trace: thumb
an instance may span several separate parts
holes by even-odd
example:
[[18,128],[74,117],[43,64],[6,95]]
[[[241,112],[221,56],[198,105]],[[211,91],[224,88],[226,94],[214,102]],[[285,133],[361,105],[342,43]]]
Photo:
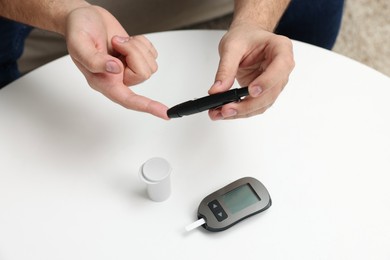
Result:
[[219,64],[215,78],[215,82],[209,91],[209,94],[214,94],[219,92],[223,92],[229,90],[232,86],[236,77],[236,76],[241,59],[241,55],[237,52],[228,51],[224,50],[226,51],[221,51],[220,56],[220,60]]
[[85,54],[79,58],[79,62],[89,71],[93,73],[107,73],[118,74],[122,72],[123,70],[123,66],[121,62],[116,58],[107,54],[97,52],[93,53],[89,54],[91,55]]
[[87,40],[82,44],[69,44],[68,47],[70,55],[75,60],[87,70],[92,73],[107,73],[118,74],[123,71],[123,64],[119,59],[108,54],[106,50],[100,50],[95,47],[96,46],[92,40]]

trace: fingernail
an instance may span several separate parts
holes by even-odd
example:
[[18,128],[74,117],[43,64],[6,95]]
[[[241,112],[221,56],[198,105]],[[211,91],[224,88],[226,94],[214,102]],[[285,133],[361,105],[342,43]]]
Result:
[[115,40],[119,42],[119,43],[123,43],[128,42],[130,38],[129,37],[115,36]]
[[221,85],[222,87],[222,81],[219,80],[215,82],[212,86],[212,88],[217,88],[218,89]]
[[262,92],[262,88],[259,86],[253,86],[253,88],[252,86],[250,90],[251,92],[251,96],[255,97],[259,96]]
[[118,64],[114,61],[108,61],[106,64],[106,70],[107,72],[116,74],[121,72],[121,69]]
[[214,120],[222,120],[223,118],[223,117],[221,113],[219,113],[216,115],[215,116],[213,119]]
[[219,81],[215,81],[215,82],[211,87],[208,92],[209,94],[213,94],[217,92],[218,90],[218,86],[219,88],[222,84],[222,82],[218,80]]
[[223,113],[223,117],[225,118],[232,117],[236,115],[237,115],[237,110],[233,109],[229,109]]
[[213,84],[213,87],[217,87],[221,85],[222,85],[222,81],[219,80],[217,81]]

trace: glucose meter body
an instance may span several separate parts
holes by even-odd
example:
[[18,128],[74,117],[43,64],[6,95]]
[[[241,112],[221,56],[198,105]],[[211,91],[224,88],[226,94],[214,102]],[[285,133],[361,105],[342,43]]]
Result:
[[256,179],[251,177],[244,177],[212,193],[203,199],[200,204],[198,210],[198,222],[207,230],[215,232],[222,231],[251,216],[261,212],[269,208],[272,204],[270,196],[264,185]]

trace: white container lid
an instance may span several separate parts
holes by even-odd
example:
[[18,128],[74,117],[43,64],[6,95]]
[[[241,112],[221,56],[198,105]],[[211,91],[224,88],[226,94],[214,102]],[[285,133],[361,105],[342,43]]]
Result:
[[141,171],[141,179],[144,181],[149,184],[154,184],[160,182],[169,177],[171,170],[172,170],[170,165],[165,159],[157,157],[154,157],[145,162],[142,166]]

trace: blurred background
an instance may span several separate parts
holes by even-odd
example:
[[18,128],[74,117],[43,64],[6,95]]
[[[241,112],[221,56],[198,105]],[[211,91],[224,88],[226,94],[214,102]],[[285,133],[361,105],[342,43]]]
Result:
[[390,0],[346,0],[346,4],[344,16],[340,34],[335,46],[334,51],[359,61],[389,76],[390,76]]
[[[390,0],[345,0],[345,4],[344,15],[339,36],[333,50],[338,53],[351,58],[365,64],[390,77]],[[231,20],[231,16],[230,15],[208,22],[190,27],[194,29],[227,29]]]

